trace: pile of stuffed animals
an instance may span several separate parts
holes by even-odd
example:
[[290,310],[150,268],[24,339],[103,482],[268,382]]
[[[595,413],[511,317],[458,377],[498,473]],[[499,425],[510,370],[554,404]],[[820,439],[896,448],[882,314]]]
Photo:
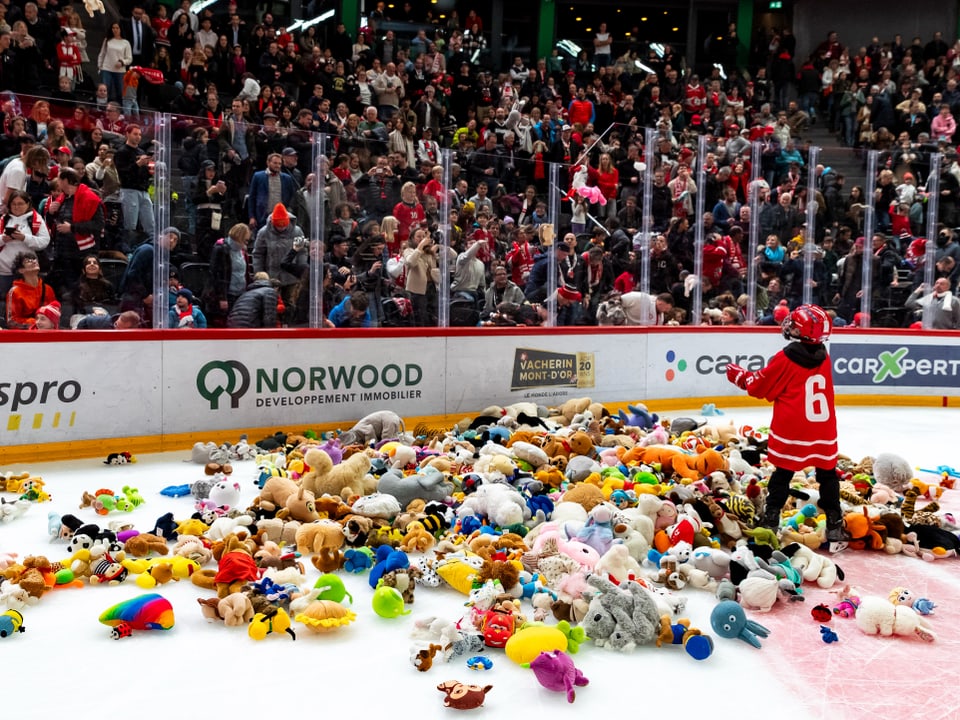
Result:
[[[50,541],[61,544],[60,558],[0,556],[0,609],[22,611],[58,586],[133,583],[148,590],[183,579],[199,587],[199,610],[209,621],[246,629],[256,641],[274,635],[296,639],[297,624],[314,633],[332,632],[356,620],[339,574],[367,574],[376,611],[386,618],[407,614],[420,592],[457,591],[469,605],[468,623],[435,617],[413,623],[410,657],[417,669],[493,651],[522,658],[545,687],[564,692],[571,702],[586,680],[570,659],[583,643],[627,654],[648,646],[681,646],[692,659],[705,660],[715,651],[712,637],[682,617],[686,590],[711,593],[725,609],[713,624],[716,634],[758,644],[765,628],[745,616],[803,599],[804,586],[833,589],[846,579],[837,557],[822,552],[826,536],[813,473],[797,473],[778,533],[758,526],[768,475],[763,431],[705,419],[660,418],[639,405],[615,412],[584,397],[548,409],[529,403],[487,408],[445,432],[414,438],[394,412],[377,411],[342,433],[269,436],[256,443],[196,444],[190,458],[204,469],[193,483],[163,489],[165,495],[185,498],[182,516],[162,515],[152,527],[137,529],[122,520],[90,523],[74,514],[49,516]],[[910,463],[887,452],[858,462],[843,457],[840,466],[850,552],[904,553],[930,561],[955,557],[960,549],[959,528],[937,502],[954,477],[944,472],[937,484],[921,481]],[[901,589],[887,598],[845,592],[831,613],[854,617],[862,632],[936,638],[927,618],[935,604]],[[50,499],[38,477],[7,474],[0,490],[18,497],[0,505],[0,521],[18,518],[32,503]],[[102,517],[143,503],[135,487],[84,493],[78,509]],[[450,706],[479,706],[490,688],[451,681],[438,685]],[[310,566],[322,575],[313,586],[307,579]]]

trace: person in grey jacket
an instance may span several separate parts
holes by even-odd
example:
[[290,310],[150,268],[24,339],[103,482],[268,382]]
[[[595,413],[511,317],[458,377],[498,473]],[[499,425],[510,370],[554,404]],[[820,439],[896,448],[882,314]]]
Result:
[[523,290],[510,279],[506,266],[496,266],[493,271],[493,280],[484,297],[484,306],[480,317],[485,320],[497,313],[500,305],[507,303],[519,306],[526,301]]
[[254,280],[235,302],[229,313],[227,321],[227,328],[270,328],[277,327],[278,293],[271,278],[264,272],[259,272],[254,275]]
[[945,330],[960,329],[960,300],[951,290],[949,278],[941,277],[934,282],[932,293],[923,294],[927,287],[922,283],[906,301],[905,305],[909,310],[923,312],[929,305],[931,308],[931,329]]
[[258,231],[252,253],[253,272],[266,272],[271,279],[278,281],[281,295],[285,306],[292,308],[295,303],[299,278],[282,269],[282,264],[298,239],[302,242],[304,233],[297,223],[295,217],[290,214],[282,203],[277,203],[264,225]]

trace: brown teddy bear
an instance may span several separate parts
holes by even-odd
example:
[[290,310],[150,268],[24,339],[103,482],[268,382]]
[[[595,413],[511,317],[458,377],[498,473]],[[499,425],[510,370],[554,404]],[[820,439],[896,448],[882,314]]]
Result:
[[322,573],[331,573],[337,571],[343,564],[344,559],[343,554],[339,549],[324,547],[311,557],[311,562],[316,569]]
[[570,456],[577,455],[592,457],[596,457],[596,450],[591,436],[585,431],[576,431],[567,440],[570,450]]
[[[12,582],[17,584],[32,597],[39,598],[50,588],[45,580],[45,574],[53,574],[53,566],[45,556],[26,556],[21,566],[12,566],[4,575]],[[7,574],[13,568],[17,568],[16,574]]]
[[588,513],[596,506],[604,502],[605,499],[601,489],[595,485],[588,483],[578,483],[571,486],[562,496],[562,500],[580,504]]
[[160,555],[168,555],[169,549],[164,538],[151,533],[141,533],[128,539],[124,545],[124,551],[128,554],[134,557],[147,557],[152,553],[156,553]]
[[302,522],[311,522],[319,518],[315,505],[315,496],[313,492],[299,485],[291,479],[282,477],[271,477],[266,482],[257,499],[261,509],[283,520],[288,518]]
[[191,581],[196,585],[210,589],[216,589],[218,597],[222,599],[235,592],[241,591],[247,582],[254,582],[260,578],[260,571],[253,557],[253,553],[244,540],[232,533],[223,542],[222,553],[219,558],[219,565],[216,573],[211,569],[202,569],[191,574]]
[[301,479],[301,486],[318,497],[324,495],[339,496],[345,500],[356,495],[366,495],[376,490],[376,480],[371,477],[368,481],[367,476],[372,465],[369,456],[363,452],[354,453],[335,466],[329,455],[319,448],[311,448],[306,453],[304,458],[306,465],[310,468]]
[[343,546],[345,540],[342,527],[338,522],[331,520],[318,520],[313,522],[302,524],[296,532],[296,544],[298,552],[302,554],[315,553],[324,548],[338,549]]

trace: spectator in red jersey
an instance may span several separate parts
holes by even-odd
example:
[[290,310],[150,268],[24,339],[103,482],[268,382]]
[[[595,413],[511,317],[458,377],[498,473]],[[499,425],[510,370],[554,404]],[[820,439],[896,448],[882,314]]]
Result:
[[816,468],[816,478],[820,493],[819,504],[826,516],[826,536],[833,552],[843,548],[847,537],[843,522],[836,469],[837,457],[837,435],[831,360],[824,344],[831,332],[831,319],[820,306],[802,304],[788,315],[781,326],[784,337],[792,342],[774,356],[764,368],[753,373],[735,364],[727,365],[727,379],[753,397],[762,398],[774,403],[768,443],[768,459],[776,468],[770,478],[761,524],[775,532],[779,530],[780,516],[794,473],[812,465]]
[[406,182],[401,188],[401,200],[394,206],[392,214],[397,220],[398,224],[397,235],[397,241],[402,247],[410,236],[411,230],[425,222],[425,214],[422,204],[417,200],[416,185],[412,182]]

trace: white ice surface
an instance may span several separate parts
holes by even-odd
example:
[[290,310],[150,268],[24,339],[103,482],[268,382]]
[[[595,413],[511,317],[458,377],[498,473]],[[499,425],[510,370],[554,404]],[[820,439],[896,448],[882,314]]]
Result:
[[[591,682],[570,706],[563,695],[542,689],[531,674],[494,649],[485,654],[495,662],[490,672],[470,671],[461,659],[420,674],[408,660],[412,619],[434,615],[455,620],[464,613],[464,597],[450,588],[419,588],[412,614],[388,621],[372,613],[366,576],[343,575],[359,619],[335,634],[313,635],[300,625],[295,643],[287,636],[271,636],[260,642],[251,641],[244,629],[211,624],[202,617],[196,599],[210,594],[187,582],[169,583],[158,590],[173,603],[177,624],[170,632],[140,632],[130,639],[114,641],[97,616],[110,605],[143,592],[130,580],[118,587],[93,587],[51,591],[37,605],[24,610],[26,633],[0,641],[0,658],[7,677],[3,716],[12,718],[69,717],[76,719],[111,717],[159,718],[310,717],[441,717],[455,712],[444,708],[436,685],[447,679],[494,686],[476,717],[613,717],[678,717],[751,718],[788,716],[850,718],[849,710],[832,709],[824,691],[814,688],[800,696],[766,668],[768,655],[742,642],[715,638],[714,656],[703,662],[694,661],[678,648],[642,648],[627,656],[588,645],[572,657]],[[47,540],[47,512],[74,513],[87,522],[104,521],[89,510],[77,510],[82,491],[136,485],[148,502],[127,516],[114,514],[104,519],[127,518],[144,532],[167,510],[184,519],[192,510],[191,498],[170,499],[158,494],[161,488],[195,481],[203,475],[202,467],[186,462],[189,452],[141,456],[133,466],[105,466],[100,459],[84,459],[1,468],[42,475],[54,501],[33,507],[22,519],[0,525],[0,553],[42,554],[54,560],[66,558],[66,547]],[[897,452],[918,466],[960,466],[960,409],[838,408],[841,451],[855,459],[887,450]],[[715,600],[701,591],[691,591],[686,612],[695,626],[710,632],[709,613]],[[237,463],[235,476],[242,484],[245,504],[256,495],[253,463]],[[769,408],[728,411],[736,421],[757,426],[770,422]],[[848,665],[846,682],[855,682],[856,667]],[[924,647],[917,643],[917,663],[922,663]],[[308,565],[310,585],[319,573]],[[930,693],[946,693],[946,687],[929,687]],[[843,652],[835,646],[825,646],[824,652]],[[948,573],[959,579],[953,564]]]

